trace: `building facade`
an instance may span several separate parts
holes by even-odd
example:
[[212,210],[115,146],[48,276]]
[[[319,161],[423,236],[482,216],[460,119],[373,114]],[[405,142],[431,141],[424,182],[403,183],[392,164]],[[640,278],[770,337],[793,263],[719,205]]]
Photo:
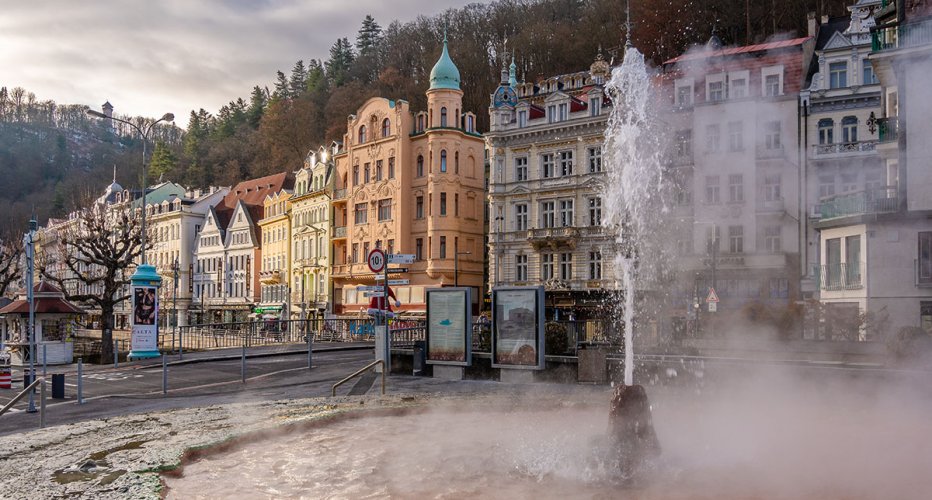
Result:
[[260,298],[258,307],[253,311],[266,317],[290,318],[290,300],[291,252],[291,223],[290,214],[292,193],[284,190],[268,195],[263,204],[264,217],[258,221],[258,231],[261,236],[262,246],[260,277]]
[[486,137],[491,172],[489,180],[489,287],[543,285],[547,293],[548,316],[585,318],[598,313],[604,291],[616,288],[612,269],[614,238],[603,229],[601,221],[602,201],[599,194],[603,184],[602,147],[607,120],[612,108],[603,88],[610,75],[609,64],[600,55],[588,70],[544,79],[536,83],[517,83],[514,61],[508,69],[503,68],[500,84],[491,97],[490,116],[491,127]]
[[402,311],[425,312],[425,288],[457,284],[474,288],[476,304],[483,285],[483,200],[485,196],[483,169],[484,142],[475,129],[475,114],[463,111],[459,72],[450,57],[445,39],[441,56],[431,71],[426,110],[413,114],[407,102],[376,98],[368,99],[348,121],[343,150],[334,157],[336,173],[333,207],[333,290],[336,314],[357,314],[366,311],[369,299],[357,290],[360,285],[374,285],[375,277],[366,264],[366,256],[373,248],[381,248],[388,253],[415,254],[415,263],[406,266],[409,272],[400,278],[408,279],[410,283],[392,288]]

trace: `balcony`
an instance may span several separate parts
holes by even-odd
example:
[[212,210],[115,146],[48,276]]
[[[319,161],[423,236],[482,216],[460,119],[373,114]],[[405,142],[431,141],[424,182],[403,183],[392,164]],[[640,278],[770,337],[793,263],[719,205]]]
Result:
[[820,221],[843,217],[872,214],[891,213],[896,212],[899,205],[895,187],[890,186],[880,188],[850,193],[825,199],[819,205]]
[[342,200],[347,198],[347,190],[348,189],[344,188],[342,189],[338,189],[334,191],[333,199],[336,200]]
[[916,47],[924,45],[932,44],[932,20],[927,19],[919,22],[879,27],[872,30],[872,51],[877,52],[898,49]]
[[339,226],[334,228],[334,232],[333,237],[334,239],[341,238],[346,238],[346,226]]
[[815,156],[818,157],[826,156],[847,155],[861,153],[872,152],[876,150],[877,141],[861,141],[859,142],[827,144],[821,144],[813,146]]
[[780,198],[772,200],[766,200],[763,196],[757,200],[757,213],[781,213],[785,211],[785,202],[783,198]]
[[864,263],[856,263],[852,264],[844,263],[833,263],[835,264],[822,265],[820,273],[820,289],[828,291],[850,290],[863,288],[863,282],[864,278],[863,273]]
[[567,247],[575,250],[580,233],[578,229],[574,227],[555,227],[553,228],[531,229],[527,230],[527,240],[535,250],[540,250],[546,248],[554,250],[561,247]]
[[898,121],[897,117],[878,118],[877,120],[879,136],[879,143],[895,142],[898,138]]
[[283,283],[281,275],[282,275],[282,271],[278,270],[272,271],[260,271],[260,281],[262,284],[271,285],[279,284]]

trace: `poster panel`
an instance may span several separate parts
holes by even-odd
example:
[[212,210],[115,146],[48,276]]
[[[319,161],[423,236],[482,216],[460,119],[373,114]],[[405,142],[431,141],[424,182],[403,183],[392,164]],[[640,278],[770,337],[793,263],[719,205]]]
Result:
[[471,289],[466,287],[427,289],[427,329],[426,334],[427,354],[426,359],[428,364],[441,364],[463,366],[471,366],[471,336],[472,332],[471,309]]
[[498,368],[511,368],[544,369],[544,354],[543,287],[504,287],[492,290],[492,366]]
[[133,291],[133,315],[131,343],[131,350],[135,352],[158,351],[157,336],[158,309],[157,304],[157,288],[149,286],[134,286]]

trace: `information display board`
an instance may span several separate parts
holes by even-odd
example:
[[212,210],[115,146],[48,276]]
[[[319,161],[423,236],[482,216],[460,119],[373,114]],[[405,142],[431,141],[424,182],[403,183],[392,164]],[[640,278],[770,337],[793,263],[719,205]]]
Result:
[[472,325],[471,306],[471,287],[447,287],[426,290],[427,318],[426,340],[427,346],[426,360],[428,364],[439,364],[463,366],[471,366]]
[[149,286],[134,286],[132,295],[133,303],[133,319],[131,341],[131,350],[135,352],[140,351],[158,351],[158,344],[157,325],[158,321],[157,288]]
[[544,287],[502,287],[492,289],[492,368],[507,368],[544,369]]

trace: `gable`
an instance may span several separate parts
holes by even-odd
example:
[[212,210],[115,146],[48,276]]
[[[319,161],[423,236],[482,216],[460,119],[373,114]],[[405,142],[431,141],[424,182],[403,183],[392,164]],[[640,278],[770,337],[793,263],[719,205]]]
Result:
[[823,49],[823,50],[827,50],[843,48],[847,48],[852,46],[852,44],[848,38],[840,32],[836,31]]

